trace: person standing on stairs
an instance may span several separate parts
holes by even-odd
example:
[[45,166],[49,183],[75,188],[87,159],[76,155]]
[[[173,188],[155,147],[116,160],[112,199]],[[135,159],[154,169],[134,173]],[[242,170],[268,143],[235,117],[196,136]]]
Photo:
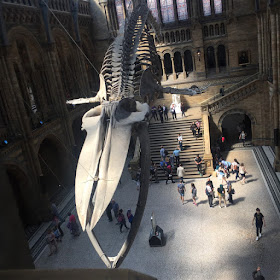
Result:
[[191,132],[192,130],[193,136],[196,136],[196,126],[194,122],[193,122],[190,127]]
[[182,118],[185,116],[185,106],[183,102],[181,102],[181,106]]
[[169,164],[170,168],[166,168],[165,172],[166,178],[166,185],[170,179],[172,183],[176,183],[175,182],[173,179],[172,169],[170,165]]
[[195,164],[196,162],[198,172],[200,175],[200,176],[204,175],[202,173],[202,160],[199,155],[198,153],[197,156],[194,161],[195,161]]
[[153,106],[151,110],[152,115],[151,119],[152,117],[155,121],[158,120],[157,111],[157,110],[156,106]]
[[177,139],[178,139],[178,143],[180,147],[180,151],[184,150],[183,149],[183,143],[182,145],[183,138],[181,134],[179,132]]
[[179,167],[177,169],[177,175],[184,184],[183,178],[185,173],[184,171],[184,168],[181,163],[180,165],[179,163]]
[[175,104],[171,104],[170,108],[172,115],[173,120],[176,119],[177,120],[176,112],[175,108]]
[[162,105],[158,105],[158,113],[160,117],[161,123],[165,122],[163,120],[163,110],[161,106]]
[[165,161],[166,155],[166,154],[165,150],[163,146],[161,146],[160,153],[162,161]]
[[175,156],[176,166],[178,167],[180,163],[180,148],[178,147],[174,150],[173,155]]
[[163,104],[163,108],[162,106],[165,121],[169,120],[168,119],[168,108],[164,105],[166,104]]
[[196,137],[200,136],[200,131],[201,125],[198,119],[195,123],[196,127],[197,133]]

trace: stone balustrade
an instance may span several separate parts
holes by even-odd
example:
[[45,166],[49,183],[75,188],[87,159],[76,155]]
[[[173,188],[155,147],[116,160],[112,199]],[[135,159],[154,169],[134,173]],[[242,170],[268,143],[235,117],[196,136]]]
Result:
[[207,112],[213,115],[214,114],[239,101],[247,97],[253,93],[257,90],[257,84],[258,80],[254,80],[249,83],[243,86],[232,91],[224,96],[220,96],[219,98],[207,103],[203,102],[203,104],[201,104],[203,112]]
[[38,1],[36,0],[3,0],[3,4],[7,3],[10,4],[25,6],[34,7],[38,7]]
[[78,13],[84,15],[90,15],[90,2],[86,1],[79,1],[79,4]]
[[71,11],[70,8],[70,1],[68,0],[49,0],[48,5],[51,10],[58,11],[70,12]]

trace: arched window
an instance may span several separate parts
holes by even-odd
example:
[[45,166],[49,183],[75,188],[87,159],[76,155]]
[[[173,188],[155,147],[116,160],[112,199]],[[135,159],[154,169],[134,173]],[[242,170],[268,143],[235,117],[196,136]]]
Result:
[[219,25],[217,23],[215,26],[215,34],[216,36],[219,35]]
[[176,34],[176,42],[179,42],[180,40],[180,34],[178,30],[177,30],[175,34]]
[[225,47],[224,45],[220,45],[219,44],[217,53],[218,59],[218,66],[221,67],[225,67],[226,65],[226,52]]
[[170,34],[171,40],[171,42],[175,42],[175,36],[173,30]]
[[182,63],[181,53],[179,52],[175,52],[174,57],[174,61],[175,73],[179,73],[183,72]]
[[124,11],[123,7],[122,0],[115,0],[115,4],[117,15],[119,27],[121,26],[124,21]]
[[157,19],[158,22],[158,12],[157,1],[155,0],[148,0],[147,3],[148,6],[151,11],[152,15]]
[[211,5],[210,0],[202,0],[203,6],[204,17],[205,16],[210,16],[211,14]]
[[214,68],[216,67],[215,54],[214,48],[211,46],[207,48],[207,53],[206,51],[207,57],[207,66],[208,70],[210,68]]
[[166,43],[170,43],[170,39],[168,31],[165,35],[165,41]]
[[221,23],[220,28],[221,34],[225,34],[225,27],[224,23]]
[[206,26],[204,26],[204,36],[207,37],[208,37],[208,27]]
[[162,19],[163,23],[170,23],[175,21],[174,11],[173,0],[160,0],[161,7]]
[[191,34],[189,29],[187,29],[186,32],[186,39],[187,41],[191,40]]
[[164,56],[164,63],[165,73],[167,74],[171,74],[173,72],[172,67],[171,57],[169,53],[166,53]]
[[128,14],[132,14],[131,13],[133,10],[133,4],[132,0],[125,0],[126,10],[128,13]]
[[222,0],[214,0],[214,6],[215,14],[219,14],[222,13]]
[[178,19],[181,21],[189,19],[188,18],[188,12],[186,0],[176,0],[177,6]]
[[209,34],[210,32],[210,36],[214,36],[214,29],[213,25],[210,25],[209,30],[210,30]]
[[184,41],[185,41],[185,30],[181,30],[181,40]]
[[188,72],[192,72],[193,70],[193,64],[192,55],[190,50],[186,50],[184,53],[184,57],[185,71]]

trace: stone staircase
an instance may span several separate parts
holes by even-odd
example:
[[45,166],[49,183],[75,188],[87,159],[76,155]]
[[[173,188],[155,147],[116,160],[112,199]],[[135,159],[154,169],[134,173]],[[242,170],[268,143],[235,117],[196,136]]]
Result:
[[[160,180],[166,179],[164,173],[159,167],[159,162],[161,161],[160,152],[160,146],[163,145],[166,150],[171,154],[178,145],[177,137],[179,132],[183,137],[183,144],[184,150],[180,154],[180,161],[185,169],[185,178],[197,178],[201,176],[198,173],[194,159],[198,153],[203,160],[204,149],[203,132],[203,127],[202,122],[200,119],[201,125],[201,136],[196,139],[192,134],[190,127],[192,122],[197,120],[185,119],[181,119],[175,120],[169,119],[169,121],[162,123],[158,122],[150,124],[149,129],[150,141],[151,153],[151,157],[158,167],[158,176]],[[176,175],[176,169],[175,167],[173,174]],[[177,175],[173,177],[177,180]]]

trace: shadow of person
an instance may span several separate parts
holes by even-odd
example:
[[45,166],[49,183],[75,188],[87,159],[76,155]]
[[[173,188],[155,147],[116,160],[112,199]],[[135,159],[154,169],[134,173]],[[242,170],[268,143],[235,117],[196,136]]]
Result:
[[247,180],[247,184],[255,181],[258,181],[258,179],[249,179],[251,180]]

